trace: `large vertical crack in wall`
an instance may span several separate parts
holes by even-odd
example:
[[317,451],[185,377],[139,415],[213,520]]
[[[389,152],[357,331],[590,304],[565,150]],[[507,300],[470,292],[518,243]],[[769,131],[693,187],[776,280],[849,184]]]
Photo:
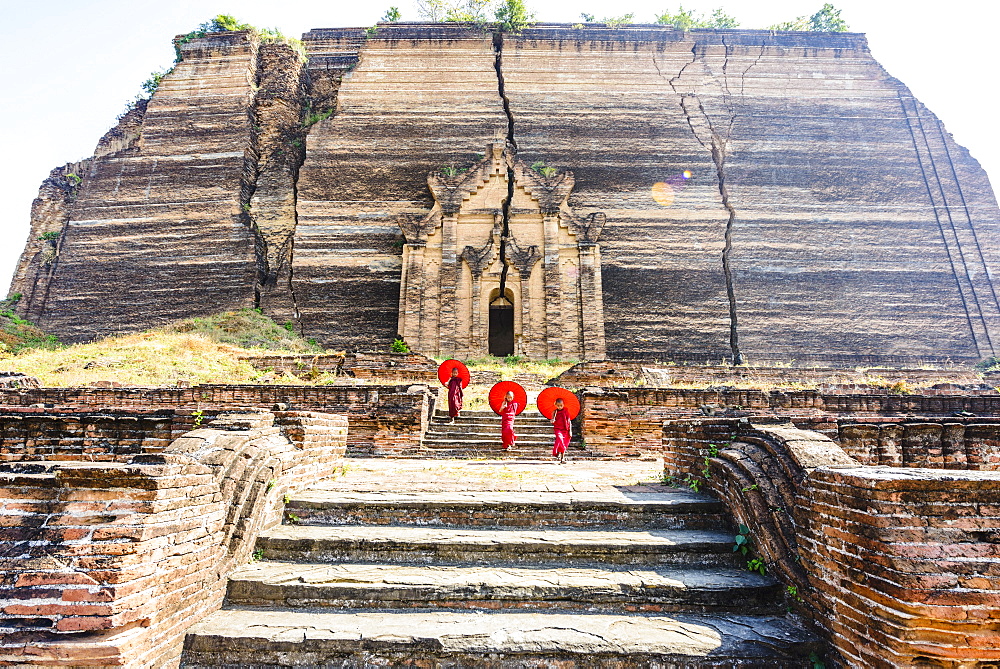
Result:
[[[726,163],[728,146],[732,136],[738,113],[729,84],[730,48],[723,39],[724,54],[721,83],[723,103],[727,111],[728,119],[725,130],[720,131],[712,121],[696,91],[692,90],[682,90],[680,83],[689,67],[700,61],[708,68],[703,52],[699,54],[699,43],[692,44],[691,60],[682,67],[674,77],[667,79],[661,70],[654,54],[653,63],[660,77],[665,79],[679,98],[679,103],[687,123],[696,140],[711,156],[716,172],[719,193],[723,207],[727,212],[722,255],[722,267],[726,288],[729,316],[729,341],[733,364],[744,364],[744,358],[739,345],[739,328],[737,302],[732,269],[733,231],[738,216],[731,199],[727,183]],[[761,60],[764,50],[764,44],[756,59],[743,70],[740,76],[740,98],[744,95],[746,74]]]
[[499,297],[505,297],[506,283],[509,268],[506,257],[506,247],[510,234],[510,218],[515,189],[514,176],[514,161],[518,150],[515,135],[514,119],[506,93],[502,65],[504,39],[502,32],[494,32],[493,37],[493,46],[495,54],[495,68],[497,76],[498,91],[507,120],[507,127],[506,140],[512,154],[507,164],[507,196],[502,205],[502,232],[500,242],[499,256],[501,264],[501,271],[499,291]]

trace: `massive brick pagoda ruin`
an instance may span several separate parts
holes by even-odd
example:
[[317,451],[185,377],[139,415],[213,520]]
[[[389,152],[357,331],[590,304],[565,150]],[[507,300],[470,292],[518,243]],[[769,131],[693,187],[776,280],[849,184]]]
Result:
[[326,345],[382,349],[398,332],[422,353],[461,356],[514,352],[536,357],[617,358],[655,355],[678,360],[789,359],[852,363],[947,359],[971,361],[995,354],[1000,335],[1000,305],[991,278],[998,260],[998,208],[986,174],[933,115],[872,58],[863,35],[732,30],[683,32],[660,26],[535,25],[518,35],[491,34],[457,24],[383,24],[370,35],[363,29],[313,29],[303,39],[309,58],[245,32],[212,34],[181,45],[182,59],[149,101],[123,117],[89,159],[53,171],[33,208],[31,234],[13,283],[21,314],[71,342],[228,308],[256,305]]

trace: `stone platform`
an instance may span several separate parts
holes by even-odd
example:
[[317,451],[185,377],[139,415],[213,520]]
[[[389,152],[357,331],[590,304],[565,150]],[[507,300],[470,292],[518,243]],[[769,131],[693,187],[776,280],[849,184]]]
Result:
[[769,577],[748,572],[732,548],[734,531],[722,504],[707,495],[655,484],[660,463],[635,461],[577,461],[561,465],[550,462],[449,460],[354,460],[344,475],[292,496],[286,503],[283,523],[260,534],[256,561],[231,574],[225,607],[188,631],[182,665],[189,667],[253,666],[258,667],[326,666],[581,667],[811,667],[810,654],[823,654],[824,645],[785,611],[780,585]]

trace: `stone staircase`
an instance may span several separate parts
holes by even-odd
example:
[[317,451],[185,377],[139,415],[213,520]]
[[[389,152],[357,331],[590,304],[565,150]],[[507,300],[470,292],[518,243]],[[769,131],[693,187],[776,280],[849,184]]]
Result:
[[[482,411],[462,411],[453,425],[446,411],[436,411],[433,415],[423,442],[425,457],[438,458],[541,459],[552,460],[553,434],[552,424],[537,411],[526,410],[515,419],[515,433],[518,439],[512,449],[503,451],[501,441],[501,418],[490,410]],[[567,457],[576,459],[599,457],[587,452],[578,437],[574,436],[567,451]]]
[[784,615],[779,584],[742,568],[722,505],[710,497],[684,490],[637,493],[611,489],[590,493],[502,492],[353,493],[319,488],[296,495],[286,506],[284,523],[265,532],[256,543],[260,559],[231,575],[225,607],[190,629],[181,664],[187,667],[395,666],[446,667],[812,667],[810,653],[822,653],[823,644]]

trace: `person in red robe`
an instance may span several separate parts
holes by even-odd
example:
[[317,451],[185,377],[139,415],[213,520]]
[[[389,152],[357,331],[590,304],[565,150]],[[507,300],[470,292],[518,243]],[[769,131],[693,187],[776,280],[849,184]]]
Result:
[[519,406],[515,399],[513,391],[507,391],[500,409],[500,413],[502,421],[502,445],[504,450],[509,450],[514,444],[516,440],[516,436],[514,432],[514,419],[518,412]]
[[553,450],[553,457],[557,458],[560,463],[565,462],[565,455],[571,436],[571,419],[569,415],[569,411],[565,408],[565,401],[561,398],[557,398],[554,403],[555,409],[551,421],[553,423],[555,440]]
[[463,393],[462,380],[459,375],[459,371],[457,367],[453,367],[451,371],[451,376],[448,383],[448,400],[450,423],[454,423],[456,417],[458,417],[462,408],[463,398]]

